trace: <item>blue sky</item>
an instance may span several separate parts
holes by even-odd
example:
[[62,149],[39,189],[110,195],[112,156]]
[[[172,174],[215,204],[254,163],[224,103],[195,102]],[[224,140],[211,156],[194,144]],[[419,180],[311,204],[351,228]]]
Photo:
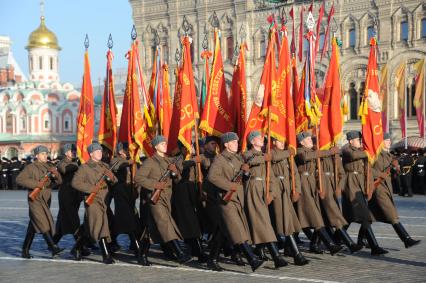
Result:
[[[81,80],[83,71],[84,39],[86,32],[89,36],[90,42],[89,53],[91,65],[92,84],[98,86],[98,79],[105,77],[107,41],[110,32],[114,41],[113,53],[114,53],[113,69],[127,67],[127,61],[124,56],[130,46],[131,39],[130,34],[133,23],[131,6],[127,0],[111,0],[107,1],[95,0],[46,0],[44,11],[47,27],[57,35],[59,44],[62,49],[60,53],[60,79],[62,83],[71,82],[77,88],[81,87]],[[40,20],[40,0],[0,0],[0,35],[10,36],[13,43],[12,48],[14,56],[24,73],[28,76],[28,64],[26,47],[29,34],[39,26]]]

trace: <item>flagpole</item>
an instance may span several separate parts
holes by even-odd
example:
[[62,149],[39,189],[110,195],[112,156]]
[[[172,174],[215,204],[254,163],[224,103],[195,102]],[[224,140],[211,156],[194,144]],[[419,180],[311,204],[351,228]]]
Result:
[[[270,196],[270,175],[271,165],[271,161],[267,161],[266,172],[266,201],[268,206],[272,201],[271,197]],[[271,123],[271,108],[269,105],[268,109],[268,113],[267,136],[267,154],[270,155],[271,149],[271,144],[270,146],[271,140],[271,133],[270,129]]]
[[407,134],[407,122],[408,124],[407,117],[408,108],[407,97],[407,80],[406,82],[407,74],[407,63],[406,61],[404,68],[404,101],[405,105],[404,118],[405,121],[404,122],[405,139],[404,146],[406,151],[408,147]]
[[426,147],[426,109],[426,97],[425,93],[426,87],[426,76],[425,65],[426,59],[422,59],[424,60],[423,67],[423,102],[422,100],[423,106],[423,136],[424,146]]

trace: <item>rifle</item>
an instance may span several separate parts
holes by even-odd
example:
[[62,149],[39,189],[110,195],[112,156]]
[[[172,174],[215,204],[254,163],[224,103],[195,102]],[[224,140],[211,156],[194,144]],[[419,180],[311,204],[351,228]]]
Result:
[[374,181],[373,186],[375,190],[385,179],[387,177],[390,175],[392,167],[397,167],[398,163],[398,161],[399,160],[395,159],[385,168],[385,176],[380,176]]
[[[232,178],[231,182],[242,183],[242,179],[244,172],[241,168],[236,175]],[[233,195],[235,191],[233,190],[229,190],[225,195],[223,198],[223,200],[227,203],[231,200]],[[246,163],[250,162],[255,156],[253,154],[251,157],[247,159]]]
[[[162,190],[158,189],[155,189],[154,193],[152,195],[150,201],[151,199],[152,204],[154,204],[155,205],[159,200],[161,193]],[[162,182],[168,178],[168,177],[171,172],[171,170],[167,169],[163,174],[158,181],[158,182]],[[183,155],[179,155],[172,164],[175,164],[180,161],[183,157]]]
[[[89,206],[92,204],[96,196],[103,186],[102,186],[106,177],[106,173],[105,175],[106,170],[105,170],[101,177],[98,180],[95,184],[94,189],[95,187],[95,190],[91,192],[89,196],[86,198],[85,203]],[[119,160],[116,160],[111,166],[108,170],[112,171],[119,163]]]
[[[48,181],[53,175],[53,173],[49,171],[40,179],[37,187],[33,189],[29,196],[29,198],[33,201],[37,198],[38,194],[44,189],[44,187]],[[57,166],[53,166],[48,169],[55,168],[57,171]]]

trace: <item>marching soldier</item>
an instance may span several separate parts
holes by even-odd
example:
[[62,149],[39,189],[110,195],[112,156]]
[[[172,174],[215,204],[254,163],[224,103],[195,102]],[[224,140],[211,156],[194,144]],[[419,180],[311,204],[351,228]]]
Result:
[[412,172],[413,166],[415,162],[414,158],[409,154],[407,152],[403,152],[400,157],[399,159],[400,173],[400,188],[399,195],[404,197],[406,194],[409,198],[413,196],[412,187]]
[[343,164],[346,174],[346,180],[344,188],[342,192],[342,208],[344,217],[349,224],[352,222],[356,222],[361,224],[358,237],[358,244],[362,244],[365,236],[371,249],[371,255],[379,255],[389,253],[379,246],[371,227],[372,218],[369,210],[367,201],[365,196],[366,192],[365,184],[367,176],[365,176],[365,162],[368,162],[367,154],[361,149],[361,133],[358,131],[349,131],[346,136],[349,143],[342,148],[342,158]]
[[[60,184],[62,183],[62,178],[56,168],[47,162],[48,149],[44,146],[39,145],[34,150],[34,154],[37,159],[35,162],[25,167],[23,171],[16,178],[17,183],[28,190],[28,196],[29,214],[30,220],[24,242],[22,252],[22,258],[30,258],[32,257],[29,252],[35,233],[41,233],[43,236],[53,257],[64,250],[57,246],[53,240],[52,236],[55,230],[53,218],[50,210],[51,194],[51,190],[53,183]],[[37,190],[40,193],[36,194]]]
[[384,136],[384,147],[374,165],[372,169],[373,173],[375,189],[372,198],[369,202],[369,207],[373,215],[375,221],[378,221],[391,224],[399,237],[404,243],[406,248],[416,245],[421,241],[412,239],[403,226],[399,219],[397,211],[393,200],[392,191],[392,185],[390,175],[390,171],[394,161],[393,157],[389,152],[391,145],[391,140],[390,136],[387,132]]
[[0,174],[2,189],[4,190],[8,190],[9,188],[9,184],[8,180],[10,163],[8,159],[5,156],[4,158],[3,156],[2,161],[1,176]]
[[[167,141],[164,136],[159,135],[154,138],[151,143],[156,152],[153,156],[145,161],[137,172],[135,178],[135,184],[142,187],[141,200],[149,209],[150,214],[147,220],[149,225],[151,234],[156,237],[158,242],[163,243],[174,251],[176,258],[179,263],[185,263],[191,260],[191,257],[184,253],[179,244],[178,240],[182,239],[181,234],[171,214],[172,209],[171,205],[172,187],[172,182],[178,182],[181,177],[176,165],[172,163],[172,159],[167,156]],[[155,204],[150,201],[153,194],[157,189],[161,192],[158,202]]]
[[[72,187],[79,191],[88,194],[95,193],[96,195],[92,204],[87,204],[87,198],[85,205],[88,222],[90,236],[93,240],[98,241],[102,253],[103,263],[108,264],[115,263],[107,246],[107,242],[111,241],[107,215],[106,211],[107,209],[105,201],[105,198],[108,192],[108,183],[113,184],[117,182],[115,175],[111,172],[106,164],[102,162],[102,147],[97,143],[92,143],[87,149],[90,155],[89,161],[79,167],[72,180]],[[80,238],[76,242],[76,249],[81,249],[82,241],[84,239]]]
[[[301,229],[300,223],[293,205],[293,200],[297,202],[297,196],[292,196],[292,179],[293,177],[290,172],[288,158],[295,155],[295,151],[292,147],[285,151],[285,143],[275,138],[273,141],[274,148],[271,153],[272,155],[272,163],[271,167],[277,180],[277,184],[274,188],[275,190],[275,197],[272,203],[271,209],[273,213],[271,214],[273,221],[273,225],[278,238],[285,246],[290,248],[291,252],[289,254],[293,256],[295,265],[306,265],[308,262],[299,250],[293,235],[295,232],[299,232]],[[300,177],[297,171],[295,170],[294,174],[296,190],[296,195],[300,195]]]
[[11,160],[11,162],[9,167],[10,177],[10,181],[11,189],[13,190],[17,190],[18,188],[16,181],[16,178],[20,172],[22,168],[22,164],[18,159],[18,157],[13,157]]
[[[254,253],[249,243],[250,239],[248,222],[244,210],[244,193],[243,186],[240,182],[235,182],[234,178],[242,169],[244,162],[242,158],[238,153],[238,135],[232,132],[228,132],[221,136],[221,141],[225,148],[214,160],[209,170],[208,179],[210,183],[217,187],[218,193],[218,198],[220,198],[219,209],[220,215],[223,222],[227,237],[233,245],[238,245],[240,249],[246,257],[253,271],[259,268],[264,263]],[[226,202],[222,200],[226,193],[231,194],[230,201]],[[246,163],[244,170],[249,172],[249,165]]]
[[[279,253],[276,243],[277,239],[271,223],[268,208],[269,204],[265,194],[266,190],[266,182],[265,178],[266,174],[266,164],[264,163],[272,160],[272,154],[263,154],[262,149],[264,145],[264,138],[259,131],[251,131],[248,136],[248,141],[251,146],[251,149],[244,153],[244,158],[249,166],[249,177],[245,184],[245,203],[246,213],[249,225],[251,237],[254,245],[261,249],[265,244],[268,249],[273,259],[276,268],[287,266],[288,263],[285,260]],[[273,172],[270,172],[271,176],[273,180]]]
[[[335,155],[340,153],[339,148],[334,147],[329,150],[321,150],[320,152],[323,157],[321,158],[323,190],[324,190],[324,198],[320,198],[320,202],[323,214],[323,218],[327,227],[334,227],[337,235],[349,249],[351,253],[361,250],[363,246],[355,243],[353,241],[347,232],[344,227],[348,225],[338,205],[337,199],[341,194],[341,189],[345,180],[345,173],[341,162],[340,155],[334,162]],[[336,182],[336,178],[335,174],[336,170],[338,174],[337,179],[337,185]],[[335,167],[337,164],[337,171]]]
[[[80,226],[79,209],[83,198],[82,194],[71,186],[72,179],[75,173],[78,169],[78,164],[75,159],[75,147],[71,144],[64,144],[63,149],[64,158],[58,163],[58,170],[61,174],[63,181],[58,192],[59,210],[56,225],[56,233],[54,237],[55,244],[59,242],[63,235],[72,234],[76,242],[78,241],[79,237],[83,237],[84,233],[84,227]],[[81,249],[76,249],[76,245],[71,251],[76,260],[81,260]],[[88,251],[85,249],[85,255],[88,256]]]
[[[200,263],[207,261],[203,252],[201,241],[201,230],[198,217],[199,197],[199,191],[196,186],[197,179],[196,172],[196,162],[201,163],[201,158],[194,157],[194,159],[184,160],[188,153],[187,149],[179,140],[178,143],[182,157],[177,163],[176,165],[182,178],[178,182],[173,185],[172,202],[172,214],[186,244],[190,246],[192,255],[197,257]],[[194,152],[193,146],[191,154],[195,153]]]
[[314,228],[314,232],[311,237],[310,250],[316,253],[320,253],[324,252],[320,249],[319,244],[321,239],[324,243],[332,256],[341,250],[341,246],[334,244],[332,240],[324,227],[325,225],[321,213],[320,202],[317,187],[317,183],[315,174],[317,169],[316,166],[316,158],[320,158],[324,156],[323,152],[313,150],[313,141],[309,132],[303,132],[297,135],[297,140],[301,146],[297,150],[296,161],[301,180],[301,195],[296,205],[299,219],[302,228],[307,229]]
[[114,200],[115,211],[114,212],[114,230],[116,234],[128,234],[132,246],[135,251],[139,264],[146,266],[150,265],[147,259],[147,253],[149,245],[149,241],[143,240],[143,243],[140,242],[139,235],[141,235],[138,213],[135,206],[138,193],[136,189],[132,186],[131,173],[133,161],[129,158],[128,143],[119,143],[117,146],[118,155],[111,161],[111,165],[117,162],[119,162],[113,171],[119,181],[112,187],[112,193]]
[[420,153],[416,163],[414,172],[415,174],[414,181],[412,181],[416,184],[418,184],[417,189],[419,194],[421,194],[425,195],[426,193],[426,157],[425,155]]

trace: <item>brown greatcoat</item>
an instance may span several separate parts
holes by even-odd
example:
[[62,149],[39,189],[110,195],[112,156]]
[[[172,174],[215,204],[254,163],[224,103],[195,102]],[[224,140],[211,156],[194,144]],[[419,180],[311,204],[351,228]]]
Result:
[[[105,199],[108,193],[108,186],[105,180],[101,188],[98,192],[92,204],[90,205],[85,204],[86,211],[89,229],[89,233],[92,239],[96,241],[100,240],[102,238],[107,238],[107,241],[110,241],[110,233],[107,215],[107,206],[105,202]],[[91,159],[86,164],[81,165],[75,174],[72,180],[72,187],[86,194],[89,194],[95,190],[95,185],[102,177],[105,172],[108,168],[107,164],[101,161],[97,162]],[[117,179],[114,177],[111,183],[116,183]]]
[[164,181],[168,183],[166,188],[161,193],[159,200],[155,205],[150,202],[151,194],[154,190],[154,185],[159,181],[161,177],[167,170],[169,164],[171,163],[172,159],[168,157],[162,157],[156,153],[152,157],[147,159],[138,170],[135,177],[135,185],[142,187],[141,196],[141,201],[145,203],[145,206],[149,207],[149,211],[150,215],[144,219],[147,223],[154,241],[166,243],[173,240],[182,239],[181,234],[172,216],[172,208],[171,204],[172,190],[172,185],[173,181],[177,182],[181,179],[180,174],[172,178],[170,175]]
[[343,215],[348,223],[355,222],[365,225],[369,225],[372,220],[365,196],[364,197],[365,189],[365,169],[364,164],[367,159],[367,155],[362,149],[358,149],[348,144],[342,147],[342,158],[343,164],[346,174],[346,179],[342,194],[342,207]]
[[301,195],[296,205],[298,217],[302,228],[313,228],[318,229],[324,226],[324,223],[322,218],[315,174],[316,174],[316,162],[317,152],[312,149],[310,149],[303,147],[297,149],[296,161],[301,181]]
[[[334,155],[331,155],[331,151],[322,151],[326,156],[321,159],[323,189],[325,193],[324,199],[320,199],[321,206],[323,214],[323,219],[327,226],[335,227],[337,229],[343,228],[347,223],[338,205],[336,194],[336,189],[335,176]],[[338,180],[338,186],[341,190],[345,180],[345,173],[342,166],[340,156],[337,160]]]
[[[245,209],[249,225],[251,237],[254,244],[268,243],[277,241],[275,233],[272,226],[267,203],[266,202],[266,164],[262,152],[252,149],[244,153],[245,160],[247,160],[253,156],[256,156],[248,162],[250,169],[250,178],[245,183]],[[270,180],[275,179],[274,174],[271,170],[270,175]],[[273,195],[273,188],[270,186],[271,195]]]
[[177,183],[173,185],[172,202],[172,214],[181,233],[184,239],[199,238],[201,235],[201,231],[199,223],[199,219],[197,214],[198,202],[198,191],[196,187],[196,163],[191,160],[181,160],[176,164],[181,176],[181,180]]
[[[275,196],[272,204],[273,214],[272,221],[276,234],[284,235],[286,236],[291,235],[295,232],[299,232],[301,229],[300,223],[293,205],[291,197],[292,191],[292,181],[288,159],[290,155],[288,150],[272,149],[272,163],[271,167],[277,180],[276,184],[274,187]],[[300,177],[296,169],[294,171],[295,175],[296,191],[300,193]]]
[[75,173],[78,169],[78,164],[72,160],[66,157],[64,157],[57,165],[58,170],[61,174],[63,181],[59,189],[58,195],[59,207],[56,226],[57,231],[63,235],[68,234],[74,234],[80,226],[79,210],[83,197],[82,193],[74,189],[71,185],[72,179]]
[[[399,219],[397,211],[394,202],[392,194],[392,187],[391,176],[389,173],[386,178],[381,182],[374,192],[372,198],[369,202],[369,208],[373,215],[373,220],[393,224],[398,223]],[[374,179],[378,179],[382,175],[390,168],[393,158],[389,152],[382,150],[372,169]]]
[[[54,223],[50,209],[52,181],[48,180],[45,186],[39,193],[36,199],[33,201],[28,197],[29,213],[30,222],[31,222],[37,233],[46,233],[50,231],[53,236],[55,234]],[[32,191],[33,189],[37,188],[40,180],[45,176],[52,164],[35,161],[35,162],[26,166],[19,174],[16,179],[17,184],[28,189],[28,196]],[[60,175],[55,180],[55,184],[62,184],[62,178]]]
[[215,186],[218,191],[219,210],[225,229],[226,235],[233,245],[243,243],[250,240],[248,223],[244,209],[244,191],[242,185],[238,185],[238,189],[233,194],[231,200],[227,203],[221,200],[228,190],[229,191],[233,185],[232,180],[239,172],[243,161],[241,155],[229,152],[225,149],[221,154],[217,155],[210,167],[208,178],[209,182]]
[[113,186],[111,191],[114,202],[114,221],[113,229],[115,234],[138,233],[140,229],[139,225],[138,212],[135,207],[137,195],[137,190],[132,187],[131,182],[131,166],[128,160],[120,156],[119,156],[110,161],[110,166],[111,165],[118,161],[118,164],[114,167],[113,172],[119,181]]

